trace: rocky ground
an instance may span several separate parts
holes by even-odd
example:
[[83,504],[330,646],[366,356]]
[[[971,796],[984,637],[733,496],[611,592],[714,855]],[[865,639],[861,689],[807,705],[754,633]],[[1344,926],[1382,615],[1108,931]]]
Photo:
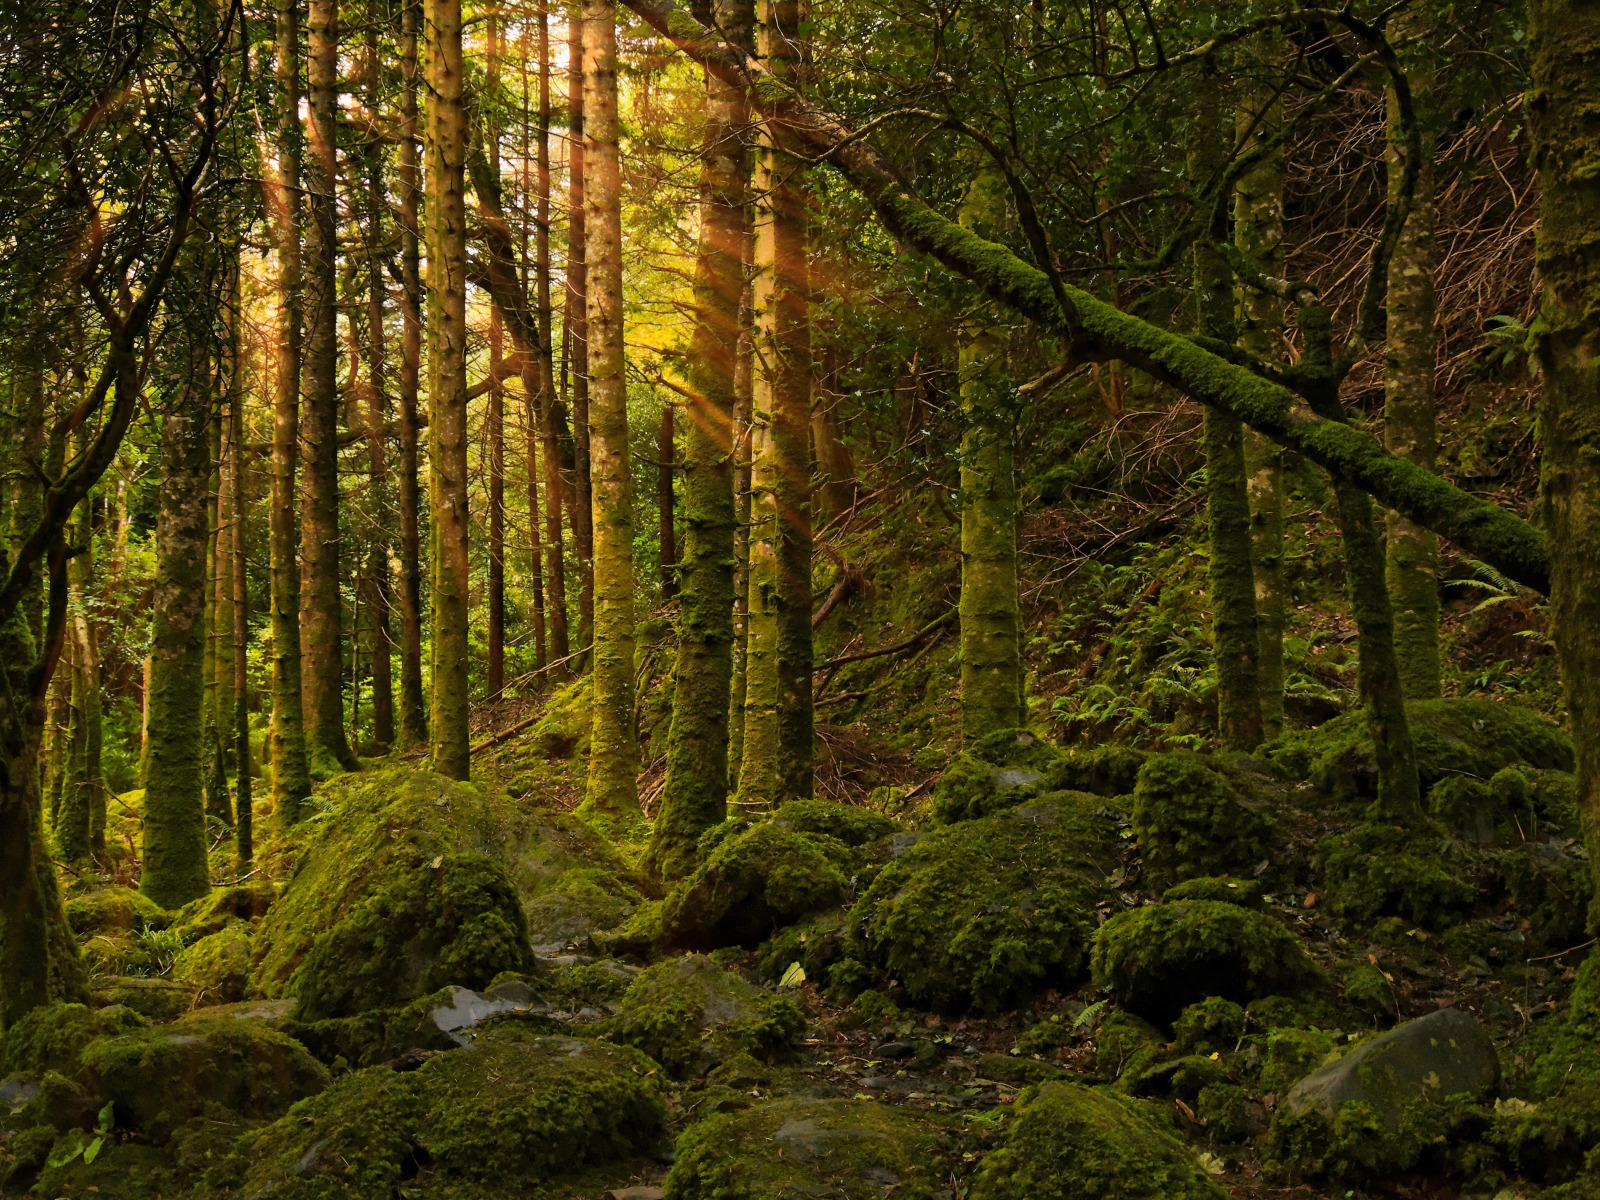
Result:
[[696,874],[666,892],[633,865],[640,847],[611,845],[565,808],[579,744],[560,705],[464,786],[393,763],[330,781],[308,826],[273,843],[255,874],[173,914],[104,879],[74,883],[68,913],[94,974],[93,1003],[40,1009],[7,1032],[0,1165],[6,1195],[182,1198],[608,1197],[1046,1200],[1060,1198],[1346,1196],[1600,1197],[1600,958],[1587,956],[1588,861],[1576,838],[1570,745],[1541,717],[1489,701],[1442,701],[1413,707],[1431,815],[1425,824],[1391,825],[1373,815],[1371,747],[1349,718],[1269,745],[1257,757],[1058,751],[1025,734],[1000,735],[954,762],[923,811],[878,794],[876,807],[805,802],[708,831]]

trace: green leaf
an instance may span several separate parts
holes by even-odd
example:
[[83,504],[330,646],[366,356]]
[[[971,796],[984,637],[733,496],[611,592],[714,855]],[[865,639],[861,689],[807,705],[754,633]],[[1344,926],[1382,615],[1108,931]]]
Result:
[[795,961],[789,965],[779,982],[779,988],[793,988],[798,987],[805,982],[807,978],[806,973],[799,961]]
[[98,1136],[92,1140],[83,1153],[84,1161],[86,1165],[92,1164],[98,1155],[103,1144],[104,1138]]
[[80,1131],[73,1130],[74,1139],[69,1150],[65,1147],[52,1153],[47,1160],[49,1168],[59,1168],[68,1164],[78,1157],[84,1150],[83,1136]]
[[97,1119],[96,1132],[103,1135],[109,1133],[113,1127],[114,1119],[114,1101],[108,1101],[99,1111]]

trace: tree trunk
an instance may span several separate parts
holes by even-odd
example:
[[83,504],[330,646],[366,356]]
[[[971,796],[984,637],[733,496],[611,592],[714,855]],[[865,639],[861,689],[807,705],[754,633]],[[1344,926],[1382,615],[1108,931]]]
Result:
[[464,193],[466,130],[460,0],[424,0],[427,87],[430,94],[426,142],[429,381],[429,498],[433,523],[431,752],[434,771],[463,781],[470,776],[468,603],[469,599],[466,346],[466,251]]
[[[534,235],[536,305],[539,330],[539,358],[535,390],[529,390],[529,377],[524,366],[524,387],[536,408],[538,437],[542,445],[545,494],[543,547],[548,559],[542,576],[546,629],[541,631],[541,664],[566,658],[569,651],[563,531],[561,521],[563,487],[561,478],[555,408],[557,403],[552,346],[551,250],[549,232],[551,188],[550,147],[551,102],[550,79],[549,13],[541,8],[538,19],[539,103],[537,146],[537,203]],[[529,466],[530,522],[538,520],[535,501],[538,484],[534,468],[533,426],[530,421]],[[546,631],[548,636],[548,654],[544,651]],[[558,679],[566,669],[557,668]],[[538,545],[533,548],[537,565]]]
[[593,687],[590,763],[585,811],[621,834],[639,819],[634,713],[633,501],[626,390],[622,281],[621,186],[616,64],[616,8],[614,0],[584,0],[583,20],[585,257],[588,271],[586,318],[588,349],[590,452],[592,473],[594,620],[591,654]]
[[[490,383],[487,405],[488,477],[488,577],[487,581],[488,635],[485,692],[490,703],[501,699],[504,688],[505,652],[505,446],[504,391],[500,376],[503,353],[503,334],[499,308],[490,306],[488,336]],[[497,12],[491,7],[486,19],[486,72],[488,89],[492,95],[500,88],[501,29]],[[497,183],[500,177],[499,127],[492,107],[487,110],[486,152],[490,170]]]
[[738,336],[735,353],[733,426],[734,468],[734,543],[733,660],[730,693],[730,732],[727,788],[736,789],[742,765],[748,676],[747,672],[752,454],[754,365],[753,340],[753,285],[750,272],[754,259],[754,234],[748,202],[743,213],[740,266],[743,278],[738,311]]
[[[1026,724],[1023,700],[1016,539],[1017,501],[1014,473],[1013,418],[1005,376],[1006,338],[996,327],[994,313],[980,310],[967,325],[959,347],[960,393],[964,427],[961,445],[961,507],[960,668],[962,740],[969,746],[988,734]],[[963,225],[994,228],[1005,216],[1005,205],[994,193],[999,180],[986,171],[973,184],[960,213]]]
[[[1595,172],[1596,146],[1600,144],[1600,7],[1575,0],[1536,0],[1531,6],[1530,46],[1533,56],[1533,84],[1528,103],[1534,118],[1534,155],[1542,190],[1537,260],[1545,291],[1537,353],[1542,369],[1541,430],[1541,500],[1553,558],[1553,625],[1577,755],[1578,805],[1587,822],[1591,865],[1600,862],[1593,850],[1600,842],[1600,515],[1600,259],[1594,252],[1594,231],[1600,227],[1600,173]],[[1599,898],[1591,906],[1590,929],[1600,926]]]
[[[242,390],[236,383],[236,402],[230,410],[231,440],[234,450],[229,481],[233,522],[231,533],[233,582],[234,630],[231,683],[233,696],[233,755],[236,777],[235,830],[236,854],[239,864],[249,864],[253,856],[253,797],[248,682],[248,652],[250,612],[247,562],[249,499],[245,450],[248,431],[245,421]],[[237,313],[240,296],[236,274],[234,309]]]
[[669,401],[663,401],[656,437],[657,471],[656,483],[658,519],[658,565],[661,600],[666,603],[678,595],[678,553],[675,541],[674,500],[674,476],[675,434],[674,405]]
[[569,132],[568,142],[569,218],[565,327],[570,349],[574,457],[570,522],[580,577],[578,648],[587,651],[592,643],[595,611],[594,550],[590,409],[589,342],[587,327],[586,147],[585,113],[586,89],[583,47],[584,8],[581,0],[574,0],[568,31],[568,78]]
[[203,676],[210,407],[203,398],[203,384],[193,382],[163,422],[162,464],[156,533],[156,576],[152,604],[153,617],[148,772],[142,816],[142,871],[139,890],[163,908],[175,909],[209,891],[201,744],[195,733],[202,727],[205,683]]
[[400,428],[397,486],[400,524],[400,569],[399,592],[401,627],[400,742],[408,750],[428,742],[427,714],[421,667],[422,586],[419,479],[419,381],[421,365],[422,297],[419,245],[419,180],[417,115],[418,31],[420,0],[402,0],[401,57],[403,135],[398,148],[397,161],[403,339],[399,380]]
[[[741,138],[749,113],[743,90],[708,75],[699,190],[700,226],[695,271],[695,326],[685,366],[690,400],[684,450],[684,539],[682,555],[682,606],[674,680],[674,705],[668,744],[666,781],[653,832],[651,867],[665,879],[679,879],[693,870],[699,834],[724,819],[729,778],[729,700],[733,669],[737,513],[734,494],[735,462],[744,455],[734,436],[750,164]],[[726,35],[741,45],[750,38],[754,17],[750,0],[716,0],[714,18]],[[657,451],[664,463],[672,451],[670,406],[663,406],[663,433]],[[664,472],[669,495],[662,522],[663,539],[671,538],[670,472]]]
[[267,202],[272,215],[279,270],[277,353],[274,401],[273,478],[269,512],[273,710],[270,739],[274,809],[280,824],[292,824],[304,816],[311,787],[305,739],[301,686],[300,585],[295,539],[295,486],[299,448],[299,389],[301,318],[298,21],[295,0],[277,0],[276,42],[279,110],[276,177]]
[[[1225,750],[1253,750],[1262,737],[1262,709],[1259,691],[1254,569],[1251,560],[1252,534],[1242,422],[1233,415],[1207,407],[1204,413],[1213,654],[1217,678],[1218,742]],[[1219,227],[1198,240],[1194,252],[1194,297],[1197,333],[1224,342],[1232,342],[1235,335],[1233,274],[1218,243],[1229,238],[1222,209],[1218,211]],[[1222,117],[1218,99],[1221,80],[1209,70],[1201,78],[1202,98],[1190,123],[1189,186],[1197,195],[1221,166],[1224,154]]]
[[[1254,429],[1244,435],[1245,466],[1248,482],[1257,633],[1257,684],[1261,700],[1261,738],[1276,738],[1284,729],[1283,639],[1288,606],[1284,573],[1283,448]],[[1235,198],[1235,243],[1265,277],[1280,278],[1284,275],[1283,232],[1283,154],[1273,150],[1238,181]],[[1261,360],[1275,363],[1283,361],[1284,302],[1267,291],[1242,289],[1238,309],[1238,339],[1241,346]],[[1270,92],[1246,97],[1238,115],[1239,135],[1247,145],[1272,137],[1282,125],[1281,105]]]
[[[1435,138],[1425,132],[1422,141],[1424,150],[1406,223],[1388,264],[1385,369],[1384,442],[1389,450],[1433,472],[1438,441],[1435,433],[1436,299],[1434,284],[1435,166],[1433,161]],[[1387,583],[1395,611],[1395,642],[1403,691],[1409,699],[1433,699],[1442,695],[1442,668],[1439,639],[1438,544],[1436,535],[1391,511],[1387,518]],[[1389,89],[1387,160],[1390,203],[1396,203],[1402,175],[1405,137],[1393,89]],[[1425,68],[1412,74],[1412,91],[1420,98],[1432,90],[1431,72]]]
[[[789,140],[775,122],[762,123],[756,165],[754,317],[756,370],[753,395],[754,447],[745,730],[737,801],[746,808],[764,809],[811,794],[813,746],[811,682],[810,376],[809,283],[806,260],[806,212],[808,197],[803,162],[786,148]],[[777,79],[793,79],[805,54],[799,38],[802,11],[798,0],[761,0],[757,54]]]
[[[232,798],[228,787],[222,744],[218,666],[221,649],[222,627],[221,610],[226,598],[223,582],[227,557],[220,541],[225,518],[222,483],[227,364],[221,353],[209,380],[210,393],[208,440],[210,469],[207,487],[207,533],[205,547],[205,595],[203,653],[202,762],[207,820],[232,828]],[[231,621],[231,604],[226,615]]]

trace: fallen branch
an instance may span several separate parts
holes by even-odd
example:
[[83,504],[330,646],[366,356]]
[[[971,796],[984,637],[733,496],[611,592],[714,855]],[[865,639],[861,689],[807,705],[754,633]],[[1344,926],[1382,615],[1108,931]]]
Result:
[[505,741],[533,725],[545,715],[543,711],[540,711],[474,745],[470,749],[469,754],[475,755],[482,751]]
[[925,637],[942,626],[957,614],[957,609],[951,608],[938,618],[909,637],[894,644],[836,657],[815,666],[813,672],[819,672],[847,664],[896,653],[912,648]]
[[1069,683],[1069,687],[1090,677],[1103,657],[1108,653],[1115,638],[1126,629],[1145,607],[1158,596],[1165,582],[1165,576],[1157,576],[1126,611],[1106,639],[1094,648]]

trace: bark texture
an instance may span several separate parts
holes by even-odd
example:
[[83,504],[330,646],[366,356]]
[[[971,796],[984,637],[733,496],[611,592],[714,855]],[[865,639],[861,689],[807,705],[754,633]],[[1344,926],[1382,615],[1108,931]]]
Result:
[[595,613],[594,549],[589,368],[587,233],[586,61],[584,47],[585,8],[581,0],[573,0],[568,29],[568,137],[569,219],[567,257],[566,335],[569,345],[574,451],[570,520],[579,575],[579,627],[576,641],[579,650],[587,650],[592,642]]

